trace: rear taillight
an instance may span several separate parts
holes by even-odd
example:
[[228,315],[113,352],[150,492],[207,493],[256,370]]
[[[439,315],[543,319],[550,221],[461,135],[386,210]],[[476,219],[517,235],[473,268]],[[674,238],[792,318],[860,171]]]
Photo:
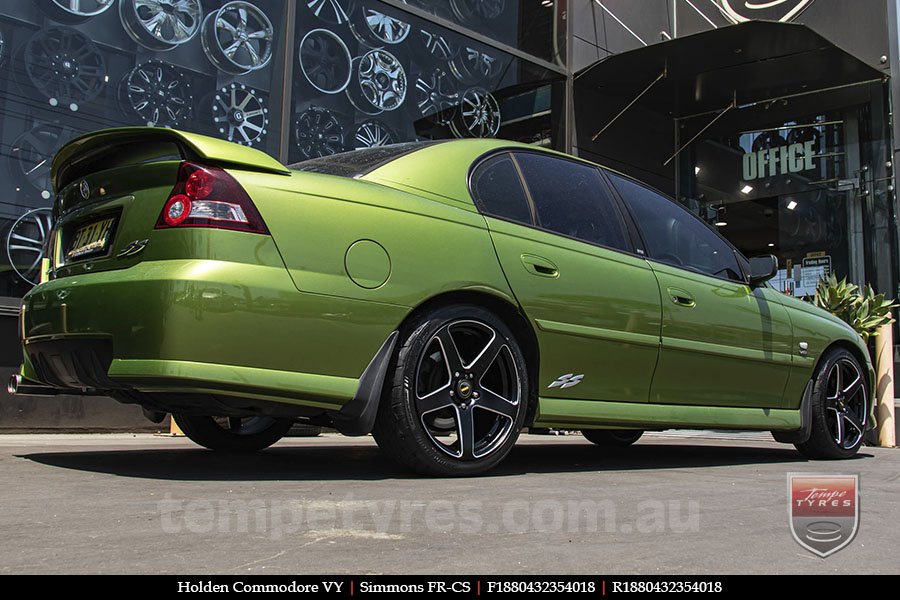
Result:
[[234,178],[221,168],[200,165],[189,162],[183,162],[179,169],[177,182],[164,206],[155,227],[159,229],[177,227],[196,227],[225,229],[267,234],[268,231],[261,217],[246,192]]

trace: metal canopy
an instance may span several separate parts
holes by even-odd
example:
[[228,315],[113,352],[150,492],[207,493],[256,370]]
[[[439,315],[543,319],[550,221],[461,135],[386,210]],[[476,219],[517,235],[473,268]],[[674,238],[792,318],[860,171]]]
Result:
[[749,21],[741,24],[710,30],[614,55],[597,62],[575,74],[575,90],[586,85],[606,95],[622,98],[622,109],[637,105],[680,119],[789,97],[817,92],[884,79],[885,74],[846,52],[804,25],[761,21]]

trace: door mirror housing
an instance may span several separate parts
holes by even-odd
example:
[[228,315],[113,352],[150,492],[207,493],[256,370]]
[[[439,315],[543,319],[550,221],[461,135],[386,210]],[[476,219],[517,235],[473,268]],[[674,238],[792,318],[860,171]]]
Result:
[[774,277],[778,271],[778,260],[776,256],[772,255],[767,255],[763,256],[750,258],[750,263],[749,284],[754,287],[759,286]]

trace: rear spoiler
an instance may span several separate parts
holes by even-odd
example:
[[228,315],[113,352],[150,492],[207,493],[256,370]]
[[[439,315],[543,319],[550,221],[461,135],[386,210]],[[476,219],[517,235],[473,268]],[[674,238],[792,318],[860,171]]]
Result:
[[51,178],[54,190],[58,191],[90,169],[88,165],[95,159],[102,164],[105,155],[112,158],[111,149],[120,148],[124,149],[137,144],[169,143],[178,146],[183,159],[196,160],[225,167],[235,167],[251,170],[286,175],[291,172],[277,160],[258,150],[216,138],[171,129],[151,127],[127,127],[101,130],[89,133],[74,139],[63,146],[52,160],[51,169]]

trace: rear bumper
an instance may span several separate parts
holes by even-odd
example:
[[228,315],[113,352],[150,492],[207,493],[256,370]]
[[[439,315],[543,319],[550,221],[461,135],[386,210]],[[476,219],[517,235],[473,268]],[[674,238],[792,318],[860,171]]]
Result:
[[366,366],[408,311],[407,307],[298,292],[285,268],[210,260],[145,261],[126,269],[65,277],[38,286],[23,299],[23,325],[26,362],[22,373],[26,378],[60,388],[124,389],[145,392],[216,393],[307,405],[328,409],[339,408],[354,395]]

